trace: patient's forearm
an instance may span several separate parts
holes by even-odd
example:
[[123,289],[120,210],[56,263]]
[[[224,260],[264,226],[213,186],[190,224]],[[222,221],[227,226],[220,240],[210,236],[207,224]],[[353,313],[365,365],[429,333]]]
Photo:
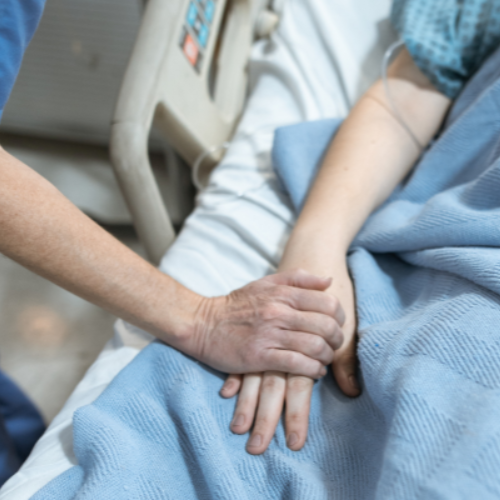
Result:
[[[343,327],[344,343],[335,353],[333,364],[334,375],[341,389],[348,395],[354,396],[359,393],[355,375],[357,366],[355,343],[356,319],[354,289],[346,266],[346,255],[349,245],[372,211],[388,197],[395,187],[408,173],[420,154],[420,148],[394,115],[380,80],[364,95],[345,121],[330,146],[321,169],[287,245],[279,269],[299,267],[318,275],[330,276],[334,279],[328,291],[339,300],[345,312],[346,319]],[[421,145],[426,145],[437,131],[450,104],[450,100],[435,90],[427,79],[417,68],[405,49],[390,67],[389,79],[392,96],[400,113]]]
[[[394,116],[381,81],[378,81],[359,101],[341,127],[331,145],[286,249],[282,264],[285,268],[289,259],[311,272],[329,275],[332,271],[334,254],[344,255],[353,239],[371,212],[387,198],[396,186],[408,173],[419,156],[420,150],[411,137]],[[417,68],[405,50],[390,68],[389,81],[392,96],[402,116],[422,145],[426,145],[436,133],[449,106],[449,99],[435,90],[427,79]]]

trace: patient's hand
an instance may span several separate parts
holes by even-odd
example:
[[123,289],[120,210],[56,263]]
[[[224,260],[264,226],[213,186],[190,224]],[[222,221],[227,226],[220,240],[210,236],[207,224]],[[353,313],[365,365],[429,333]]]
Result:
[[285,424],[287,443],[288,447],[295,451],[300,450],[306,441],[311,397],[314,382],[312,378],[295,375],[286,375],[280,372],[264,372],[266,373],[247,374],[243,378],[239,375],[230,375],[225,383],[222,393],[225,397],[230,397],[239,389],[238,401],[230,428],[234,433],[241,434],[248,432],[253,425],[252,433],[247,444],[247,451],[252,454],[261,454],[266,450],[275,432],[276,427],[283,411],[283,406],[286,400],[285,415]]
[[[247,444],[247,451],[252,454],[260,454],[266,450],[273,436],[285,403],[285,429],[288,447],[296,452],[304,446],[307,437],[310,402],[314,380],[307,377],[275,372],[264,372],[266,373],[247,374],[243,378],[239,375],[229,375],[221,391],[223,397],[231,397],[239,392],[238,400],[230,430],[238,434],[243,434],[249,431],[253,424],[252,434]],[[357,362],[355,349],[356,349],[354,296],[352,283],[347,272],[339,272],[328,292],[341,295],[346,311],[346,320],[343,327],[346,342],[336,351],[332,366],[334,375],[339,386],[346,395],[353,397],[359,395],[359,389],[355,374]]]
[[344,313],[337,300],[323,291],[331,284],[331,279],[319,278],[303,271],[289,271],[270,276],[251,283],[227,296],[203,300],[197,313],[197,326],[194,333],[188,336],[180,349],[214,368],[231,373],[244,373],[276,370],[318,378],[326,373],[324,366],[330,363],[334,356],[334,350],[339,348],[343,342],[342,324],[344,320]]

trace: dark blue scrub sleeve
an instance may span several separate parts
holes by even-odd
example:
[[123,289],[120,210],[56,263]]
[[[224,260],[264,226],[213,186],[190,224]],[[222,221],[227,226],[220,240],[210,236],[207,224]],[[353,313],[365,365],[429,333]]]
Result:
[[2,115],[4,108],[18,74],[23,55],[37,27],[43,11],[45,0],[0,0],[0,120]]
[[0,486],[13,474],[17,471],[20,466],[28,456],[36,442],[41,436],[45,429],[45,425],[39,413],[33,404],[6,375],[0,372]]
[[[32,403],[7,376],[0,372],[0,486],[16,471],[27,457],[34,445],[45,429],[44,423],[40,415]],[[43,11],[45,0],[0,0],[0,118],[18,74],[24,53],[37,27]]]

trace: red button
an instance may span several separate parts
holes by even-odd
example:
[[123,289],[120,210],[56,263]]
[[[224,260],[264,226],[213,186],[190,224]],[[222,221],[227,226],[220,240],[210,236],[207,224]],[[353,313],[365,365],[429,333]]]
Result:
[[183,50],[187,58],[193,66],[195,66],[197,61],[198,55],[198,48],[192,37],[188,34],[187,33],[184,43]]

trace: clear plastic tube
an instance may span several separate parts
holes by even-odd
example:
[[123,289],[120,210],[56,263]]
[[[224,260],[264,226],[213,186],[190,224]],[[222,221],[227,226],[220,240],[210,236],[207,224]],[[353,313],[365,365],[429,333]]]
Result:
[[399,40],[391,45],[387,50],[384,55],[382,63],[382,78],[386,96],[390,105],[395,118],[397,119],[400,124],[406,131],[421,152],[425,149],[413,132],[408,124],[407,124],[399,111],[391,93],[388,78],[388,68],[396,51],[404,46],[404,40]]
[[[394,116],[405,130],[421,152],[424,148],[409,126],[405,121],[398,109],[391,93],[388,78],[388,69],[391,62],[396,51],[404,46],[404,40],[399,40],[390,45],[383,56],[381,73],[384,87],[387,98]],[[223,150],[227,150],[230,145],[229,141],[212,147],[202,152],[196,159],[193,165],[192,172],[192,181],[197,190],[201,191],[205,187],[199,179],[199,171],[205,159],[211,154]],[[261,132],[266,131],[274,130],[275,127],[268,126],[259,128],[251,133],[247,132],[236,133],[236,137],[244,136],[251,139]]]

